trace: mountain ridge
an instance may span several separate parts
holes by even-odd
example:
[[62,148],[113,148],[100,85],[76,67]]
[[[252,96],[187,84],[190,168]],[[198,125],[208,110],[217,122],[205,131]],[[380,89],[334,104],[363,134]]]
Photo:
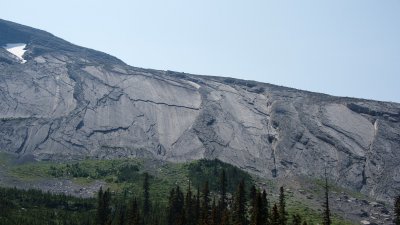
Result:
[[[196,74],[189,72],[180,72],[176,71],[168,70],[157,69],[134,66],[127,64],[122,60],[105,52],[96,50],[71,43],[48,32],[43,30],[34,28],[3,19],[0,18],[0,25],[1,23],[0,32],[4,34],[8,27],[16,26],[21,28],[19,29],[14,29],[23,33],[27,30],[34,30],[34,32],[27,32],[32,34],[32,36],[37,33],[43,33],[43,39],[47,34],[47,37],[53,39],[57,39],[61,42],[63,42],[70,47],[91,51],[109,56],[118,60],[120,63],[139,70],[147,71],[151,71],[164,73],[178,74],[208,78],[215,78],[220,79],[235,80],[239,83],[260,83],[273,86],[279,88],[284,88],[289,90],[306,92],[313,94],[326,95],[332,97],[343,98],[347,98],[351,100],[361,100],[390,103],[400,104],[400,102],[398,102],[387,100],[380,100],[364,98],[360,97],[342,96],[337,95],[333,94],[328,94],[321,92],[311,91],[304,89],[294,87],[290,87],[282,85],[278,85],[267,82],[262,82],[254,80],[250,80],[239,78],[235,78],[227,76],[212,75],[202,74]],[[13,38],[9,38],[9,42],[5,41],[3,35],[1,40],[0,38],[0,46],[9,43],[15,43],[14,37],[17,37],[19,35],[9,35]],[[19,40],[27,40],[25,39],[16,39]]]
[[396,164],[400,159],[400,104],[396,103],[334,96],[257,82],[224,77],[208,76],[131,67],[115,57],[93,50],[79,47],[42,31],[0,19],[0,45],[19,42],[26,43],[25,64],[20,64],[0,47],[0,118],[0,149],[17,154],[21,157],[33,157],[38,160],[56,160],[83,159],[87,157],[102,159],[132,157],[147,157],[176,162],[207,158],[217,158],[264,177],[281,178],[302,175],[313,177],[322,177],[324,168],[328,168],[328,174],[341,186],[355,190],[384,201],[390,201],[400,190],[400,166]]

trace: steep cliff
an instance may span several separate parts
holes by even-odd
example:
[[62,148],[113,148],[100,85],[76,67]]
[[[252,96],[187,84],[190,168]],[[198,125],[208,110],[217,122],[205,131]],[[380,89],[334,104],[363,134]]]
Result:
[[148,157],[171,161],[186,161],[202,158],[217,158],[264,177],[277,178],[300,175],[321,177],[326,167],[332,180],[345,187],[359,191],[381,200],[388,200],[400,191],[400,104],[357,99],[336,97],[251,81],[136,68],[106,54],[74,45],[45,32],[0,19],[0,46],[15,43],[26,44],[24,56],[25,63],[4,48],[0,48],[0,150],[15,153],[21,156],[33,156],[39,160],[62,160],[87,158]]

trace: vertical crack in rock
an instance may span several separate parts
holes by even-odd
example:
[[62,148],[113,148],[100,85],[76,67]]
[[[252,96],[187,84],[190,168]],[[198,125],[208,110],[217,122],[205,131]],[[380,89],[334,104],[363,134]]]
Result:
[[[149,132],[154,131],[154,125],[155,127],[156,125],[156,123],[152,123],[152,125],[151,123],[149,127],[146,131],[146,134],[150,133]],[[153,132],[153,136],[154,134],[154,132]]]
[[275,151],[275,148],[273,148],[272,151],[272,156],[274,165],[274,169],[272,169],[272,177],[276,178],[277,176],[277,171],[278,173],[276,163]]
[[363,164],[362,173],[362,185],[360,189],[360,191],[363,187],[364,186],[368,183],[367,182],[368,177],[366,175],[366,159],[365,159]]
[[22,144],[20,146],[16,152],[16,153],[20,154],[23,149],[27,141],[29,135],[28,128],[26,128],[25,131],[25,133]]
[[157,152],[156,150],[157,154],[158,155],[165,156],[166,152],[166,150],[162,144],[158,144],[157,147]]
[[39,146],[46,142],[49,138],[52,132],[51,128],[53,124],[53,122],[51,122],[48,129],[46,136],[42,141],[35,146],[34,150],[37,150],[35,149],[39,148]]
[[78,105],[84,103],[85,101],[85,99],[83,97],[83,89],[82,84],[83,82],[80,76],[81,75],[76,72],[78,70],[72,66],[73,65],[67,64],[67,71],[69,78],[75,82],[74,87],[73,97],[76,101]]

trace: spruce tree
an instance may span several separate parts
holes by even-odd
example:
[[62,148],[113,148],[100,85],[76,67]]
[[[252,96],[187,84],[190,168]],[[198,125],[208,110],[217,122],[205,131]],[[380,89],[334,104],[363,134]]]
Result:
[[129,225],[139,225],[141,224],[141,220],[138,203],[136,198],[133,198],[129,211],[127,220],[128,224]]
[[214,196],[211,209],[210,224],[213,225],[219,225],[220,223],[218,212],[218,208],[216,204],[215,198]]
[[101,225],[105,224],[106,221],[105,220],[103,216],[104,216],[104,212],[103,214],[104,209],[103,198],[104,193],[102,187],[100,187],[100,189],[98,193],[97,201],[98,201],[97,205],[96,218],[96,224]]
[[201,188],[197,187],[197,193],[195,197],[194,215],[194,224],[199,224],[200,222],[200,207],[201,209],[200,202],[200,189]]
[[268,225],[269,225],[269,207],[268,203],[267,194],[265,190],[263,190],[262,197],[262,206],[261,204],[262,218],[263,224]]
[[111,210],[110,206],[111,196],[110,190],[108,188],[104,193],[101,186],[98,195],[98,202],[96,216],[96,223],[100,225],[104,225],[108,223],[111,219]]
[[302,223],[301,222],[301,218],[299,214],[294,214],[292,217],[292,225],[301,225]]
[[157,216],[153,218],[151,225],[160,225],[160,220]]
[[189,180],[189,184],[188,189],[186,194],[185,203],[185,213],[186,221],[187,225],[196,225],[195,221],[194,208],[195,208],[193,200],[191,188],[191,184]]
[[250,199],[250,203],[251,207],[255,207],[254,206],[256,202],[257,192],[255,185],[252,185],[251,189],[250,190],[249,197]]
[[270,224],[273,225],[280,225],[280,218],[281,220],[279,213],[278,208],[276,204],[274,204],[273,208],[272,208]]
[[242,179],[237,188],[237,189],[234,200],[232,217],[233,219],[233,225],[247,225],[246,210],[245,184],[243,179]]
[[329,190],[327,177],[326,170],[325,171],[325,200],[323,205],[324,209],[323,214],[323,225],[331,225],[330,211],[329,204]]
[[185,225],[186,223],[185,211],[184,206],[184,195],[182,191],[180,189],[178,185],[177,188],[177,206],[178,220],[176,224],[174,225]]
[[168,216],[167,214],[168,220],[168,225],[182,225],[186,223],[185,218],[184,203],[184,199],[182,191],[181,191],[179,186],[177,186],[176,189],[172,189],[170,193],[169,201],[168,205]]
[[395,223],[396,225],[400,225],[400,195],[396,198],[395,203]]
[[225,209],[222,213],[220,225],[231,225],[230,212],[228,209]]
[[168,201],[168,212],[167,217],[168,225],[174,225],[175,219],[175,208],[174,204],[175,196],[175,188],[172,188],[170,192],[169,198]]
[[257,193],[258,193],[255,186],[256,185],[252,185],[252,186],[250,190],[249,196],[250,200],[250,207],[249,212],[250,210],[250,224],[252,225],[256,225],[257,223],[257,217],[259,209],[259,205],[257,205]]
[[257,193],[255,205],[255,210],[254,208],[255,214],[255,220],[254,225],[264,225],[265,223],[264,216],[265,212],[263,210],[263,198],[262,194],[258,191]]
[[203,188],[202,195],[201,216],[200,214],[200,225],[210,225],[210,201],[209,197],[210,193],[208,183],[208,181],[206,181]]
[[150,203],[149,185],[149,176],[147,172],[145,174],[144,172],[143,190],[143,196],[144,200],[143,205],[143,215],[146,220],[150,211],[151,204]]
[[279,224],[282,225],[286,225],[287,219],[286,205],[285,198],[284,188],[282,187],[280,187],[279,204]]
[[258,223],[257,219],[259,215],[261,206],[262,205],[258,204],[257,198],[259,194],[259,192],[257,192],[255,187],[254,184],[250,190],[250,202],[251,208],[249,209],[250,219],[250,225],[257,225]]
[[125,225],[126,219],[126,207],[124,203],[120,202],[116,210],[115,221],[114,219],[113,224],[118,225]]
[[227,193],[226,181],[227,183],[226,177],[225,170],[222,170],[221,176],[220,179],[220,200],[219,205],[221,213],[222,212],[226,209],[227,205],[227,198],[226,191]]
[[105,215],[104,216],[106,219],[106,223],[109,223],[111,219],[111,192],[109,188],[105,191],[103,196],[104,212]]

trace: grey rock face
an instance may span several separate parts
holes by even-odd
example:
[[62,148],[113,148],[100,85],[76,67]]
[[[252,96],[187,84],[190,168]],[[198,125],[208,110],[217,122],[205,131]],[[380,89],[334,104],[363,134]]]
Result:
[[27,43],[26,64],[21,64],[0,47],[0,150],[22,155],[32,155],[39,160],[62,160],[87,158],[148,157],[172,161],[186,161],[203,158],[217,158],[259,175],[270,178],[302,175],[321,177],[326,166],[332,180],[345,187],[362,192],[378,199],[387,201],[400,191],[400,104],[329,96],[256,82],[217,77],[203,76],[130,67],[119,60],[106,54],[76,46],[42,31],[0,20],[0,46],[10,43]]

